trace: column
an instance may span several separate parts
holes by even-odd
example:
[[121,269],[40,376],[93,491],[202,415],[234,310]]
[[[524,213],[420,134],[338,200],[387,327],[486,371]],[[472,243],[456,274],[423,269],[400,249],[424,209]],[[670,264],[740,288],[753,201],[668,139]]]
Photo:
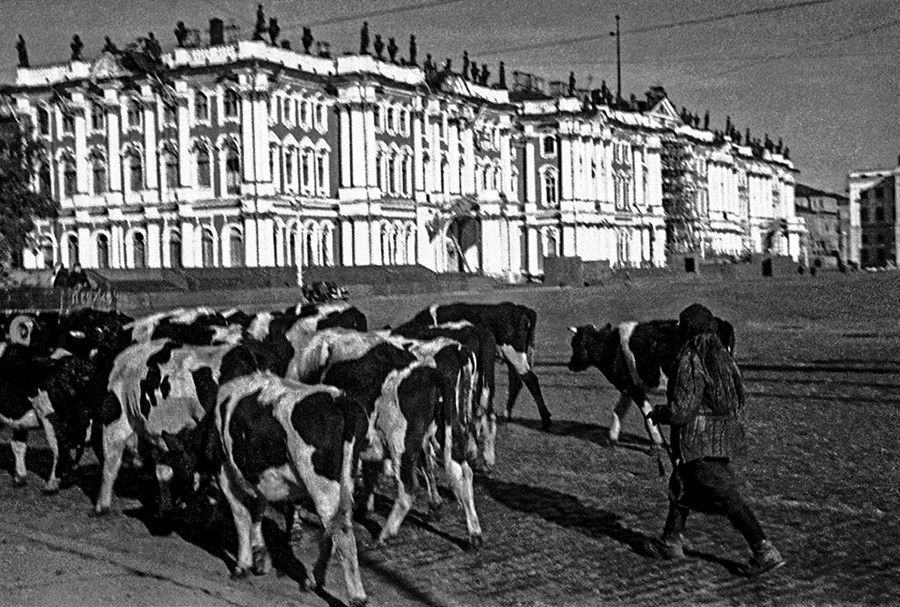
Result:
[[370,238],[370,225],[365,218],[356,218],[353,222],[354,226],[353,233],[354,237],[353,239],[354,253],[353,257],[354,261],[354,265],[370,265],[372,262],[370,258],[371,245]]
[[501,136],[501,190],[502,192],[511,198],[511,180],[512,176],[511,143],[511,139],[508,130],[503,130]]
[[240,100],[241,106],[240,118],[241,128],[241,141],[242,145],[241,154],[243,173],[243,182],[250,183],[256,181],[256,176],[254,170],[254,147],[253,143],[254,137],[254,127],[252,117],[253,110],[252,109],[253,105],[248,92],[242,95]]
[[[109,104],[106,108],[107,142],[107,155],[109,167],[110,190],[116,192],[122,192],[122,165],[120,137],[120,118],[118,105]],[[106,91],[112,94],[114,98],[115,91]],[[110,102],[109,95],[107,95],[106,103]]]
[[534,275],[539,274],[539,257],[540,237],[538,229],[535,227],[529,227],[527,236],[528,248],[528,262],[527,269],[529,274]]
[[529,139],[526,143],[525,148],[525,161],[523,169],[525,173],[525,182],[526,190],[524,200],[530,203],[536,202],[536,187],[535,154],[535,145],[533,140]]
[[342,107],[339,112],[340,130],[340,146],[341,188],[351,187],[352,181],[352,150],[350,126],[350,110],[346,107]]
[[92,245],[91,234],[89,228],[83,225],[77,227],[78,243],[78,253],[80,262],[83,267],[92,267],[96,266],[96,260],[94,255],[92,255]]
[[110,264],[112,268],[125,268],[124,241],[124,228],[121,224],[115,223],[110,227]]
[[561,165],[560,172],[561,196],[562,200],[573,200],[573,177],[572,154],[572,142],[570,138],[565,135],[561,137],[560,154]]
[[273,230],[274,225],[272,217],[264,217],[259,219],[257,223],[259,231],[258,237],[259,247],[259,266],[264,267],[271,267],[276,265],[275,260],[275,244]]
[[354,226],[352,221],[346,218],[341,220],[341,228],[340,232],[341,236],[342,266],[351,266],[356,265],[354,262]]
[[463,156],[465,160],[466,171],[463,175],[463,180],[461,186],[461,192],[470,194],[475,192],[475,161],[473,133],[471,129],[468,129],[463,132],[462,138],[463,148]]
[[360,107],[352,107],[350,111],[351,144],[352,156],[352,183],[353,187],[363,187],[367,186],[365,173],[366,169],[366,159],[364,143],[364,116]]
[[272,182],[272,178],[269,163],[268,110],[266,95],[258,90],[251,93],[252,97],[251,103],[253,110],[252,119],[254,131],[254,141],[255,145],[254,156],[254,170],[257,174],[256,182],[268,183]]
[[245,263],[246,267],[255,267],[259,266],[258,251],[257,222],[255,217],[245,217],[243,221],[244,231]]
[[189,110],[185,101],[179,100],[177,111],[177,123],[179,166],[179,178],[181,187],[190,187],[192,183],[191,176],[191,157],[189,131]]
[[366,162],[365,166],[366,170],[366,187],[377,187],[377,146],[375,130],[374,113],[372,108],[366,106],[364,114],[364,124],[365,152]]
[[450,124],[448,130],[448,141],[449,182],[449,189],[450,193],[459,194],[461,186],[459,175],[460,162],[459,145],[459,129],[458,124]]
[[641,149],[635,148],[633,154],[633,172],[635,204],[643,207],[646,201],[644,189],[644,155]]
[[190,220],[183,219],[180,225],[182,248],[182,267],[187,268],[191,268],[195,267],[195,249],[203,245],[199,240],[195,241],[194,227]]
[[156,120],[155,103],[145,103],[143,106],[144,130],[144,150],[145,174],[146,188],[150,190],[154,190],[158,188],[158,165]]
[[83,94],[77,93],[72,95],[76,107],[74,115],[75,152],[77,189],[77,193],[88,193],[88,174],[90,169],[88,165],[87,150],[87,146],[86,119]]
[[146,242],[147,252],[147,266],[150,268],[158,268],[162,267],[162,263],[161,250],[162,246],[161,239],[161,231],[160,224],[155,222],[150,222],[147,226]]
[[424,151],[422,145],[422,122],[420,114],[414,111],[412,121],[413,149],[414,158],[413,167],[414,191],[423,191],[425,187],[424,176],[425,171],[424,162]]

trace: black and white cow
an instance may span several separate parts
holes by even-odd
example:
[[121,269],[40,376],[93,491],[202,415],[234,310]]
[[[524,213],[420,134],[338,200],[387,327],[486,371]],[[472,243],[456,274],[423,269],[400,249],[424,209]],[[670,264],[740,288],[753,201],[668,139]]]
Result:
[[221,387],[214,414],[216,438],[223,460],[218,473],[219,484],[231,508],[238,536],[238,551],[234,576],[243,577],[251,570],[257,575],[266,573],[271,564],[262,533],[262,519],[268,503],[295,502],[308,494],[324,527],[318,558],[306,583],[311,589],[324,587],[327,565],[334,546],[341,561],[351,605],[365,605],[366,597],[360,575],[352,519],[354,478],[360,450],[365,446],[368,423],[366,411],[358,402],[345,396],[336,388],[322,385],[310,386],[277,377],[264,371],[236,379]]
[[198,307],[194,308],[183,308],[152,314],[135,320],[125,327],[131,330],[132,340],[135,343],[147,342],[154,339],[167,339],[193,345],[209,345],[234,344],[240,341],[244,329],[238,324],[230,324],[223,315],[208,307]]
[[[579,372],[595,366],[620,393],[620,398],[614,409],[613,418],[609,433],[611,442],[618,442],[622,422],[633,401],[643,413],[647,431],[656,446],[662,445],[662,438],[657,427],[647,417],[653,408],[647,399],[647,392],[665,388],[665,381],[678,353],[679,346],[677,324],[676,320],[652,320],[640,322],[625,322],[614,326],[609,323],[600,328],[590,325],[569,328],[574,334],[571,341],[572,355],[568,367],[570,371]],[[717,318],[720,339],[731,351],[734,347],[734,328],[728,321]]]
[[400,327],[397,331],[402,331],[409,326],[437,326],[444,323],[464,321],[485,326],[493,333],[499,354],[506,363],[508,370],[509,390],[506,409],[507,416],[511,418],[514,405],[523,384],[528,388],[537,405],[544,430],[548,430],[552,425],[550,412],[546,407],[538,379],[532,368],[535,344],[536,312],[525,306],[509,302],[494,304],[478,304],[458,303],[435,305],[418,313],[414,318]]
[[414,339],[427,340],[438,338],[446,338],[451,339],[465,346],[474,356],[474,389],[472,397],[472,414],[477,451],[483,463],[488,469],[494,466],[496,462],[495,442],[496,438],[496,414],[494,410],[493,399],[495,388],[495,360],[497,353],[496,342],[491,331],[482,325],[474,325],[466,321],[446,323],[436,327],[403,326],[391,330],[392,334]]
[[[169,448],[166,438],[193,429],[214,405],[220,384],[258,370],[257,358],[244,346],[192,346],[166,340],[153,340],[130,346],[116,358],[108,382],[108,390],[98,416],[102,428],[103,462],[101,486],[95,508],[97,514],[109,513],[112,497],[112,491],[126,448],[135,448],[138,438],[148,442],[156,453],[156,473],[159,484],[159,512],[164,515],[172,507],[171,484],[175,473],[166,456]],[[181,487],[191,479],[176,478]]]
[[117,313],[86,309],[53,318],[53,341],[58,347],[48,356],[46,339],[42,347],[33,342],[35,321],[27,316],[14,319],[11,327],[14,332],[12,341],[4,345],[0,354],[0,423],[13,429],[12,447],[15,457],[14,485],[23,485],[26,479],[25,458],[28,430],[42,428],[53,456],[53,463],[44,491],[53,492],[59,489],[60,475],[78,463],[87,441],[98,403],[102,398],[111,362],[121,345],[119,329],[128,318]]
[[289,369],[288,376],[306,382],[331,384],[365,405],[377,437],[363,455],[364,506],[370,509],[380,462],[389,458],[397,485],[397,496],[390,514],[379,536],[380,543],[396,535],[413,502],[410,489],[415,486],[415,468],[424,455],[429,466],[434,444],[439,449],[454,492],[465,511],[470,545],[477,548],[484,542],[474,502],[473,477],[465,413],[458,410],[458,399],[444,400],[444,380],[432,360],[424,360],[372,333],[363,333],[342,329],[328,329],[309,336]]

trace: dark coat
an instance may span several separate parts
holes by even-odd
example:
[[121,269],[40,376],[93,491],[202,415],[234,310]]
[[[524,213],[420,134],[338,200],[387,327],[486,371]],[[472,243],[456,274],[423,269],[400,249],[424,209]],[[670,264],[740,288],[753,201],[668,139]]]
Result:
[[746,452],[744,392],[741,373],[730,354],[715,335],[707,333],[690,339],[680,351],[667,387],[668,399],[667,413],[660,421],[671,425],[673,454],[682,464],[701,458],[715,458],[730,459]]

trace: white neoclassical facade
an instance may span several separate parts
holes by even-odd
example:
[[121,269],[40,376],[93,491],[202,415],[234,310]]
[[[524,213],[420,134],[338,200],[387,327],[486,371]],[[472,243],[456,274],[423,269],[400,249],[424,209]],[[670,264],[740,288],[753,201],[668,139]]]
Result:
[[[695,148],[706,181],[704,205],[712,251],[763,250],[766,230],[779,218],[793,226],[793,166],[785,159],[749,155],[738,146],[713,144],[710,133],[684,127],[662,106],[643,112],[593,106],[572,96],[512,103],[506,87],[479,85],[447,70],[425,70],[364,55],[317,56],[244,39],[205,47],[179,48],[163,56],[157,72],[126,69],[118,55],[105,52],[93,60],[19,68],[15,84],[3,88],[18,116],[31,124],[46,153],[36,171],[35,187],[61,200],[59,218],[39,223],[34,248],[24,252],[24,266],[37,269],[59,263],[96,268],[421,265],[438,272],[476,271],[514,281],[542,275],[544,257],[559,255],[606,261],[613,266],[664,266],[666,238],[660,153],[663,137],[681,137]],[[781,250],[794,256],[797,243],[789,228]]]

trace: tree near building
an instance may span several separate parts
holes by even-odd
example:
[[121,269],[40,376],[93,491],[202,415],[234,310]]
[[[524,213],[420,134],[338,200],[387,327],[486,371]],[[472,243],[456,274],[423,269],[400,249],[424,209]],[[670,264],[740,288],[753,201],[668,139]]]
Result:
[[671,253],[685,253],[699,251],[700,241],[700,220],[696,204],[695,193],[691,180],[690,162],[691,154],[682,143],[675,140],[666,139],[662,140],[661,171],[663,190],[663,204],[665,216],[667,250]]
[[454,200],[447,206],[440,209],[426,225],[426,230],[430,240],[437,238],[447,229],[446,235],[454,248],[463,266],[464,271],[468,272],[472,271],[467,262],[461,244],[461,234],[464,226],[470,221],[478,221],[479,206],[476,197],[471,195],[462,195]]
[[33,245],[32,241],[36,219],[55,217],[59,203],[45,193],[35,191],[33,187],[36,170],[44,149],[30,134],[28,127],[11,116],[0,116],[0,269],[4,274],[17,258],[21,251]]

